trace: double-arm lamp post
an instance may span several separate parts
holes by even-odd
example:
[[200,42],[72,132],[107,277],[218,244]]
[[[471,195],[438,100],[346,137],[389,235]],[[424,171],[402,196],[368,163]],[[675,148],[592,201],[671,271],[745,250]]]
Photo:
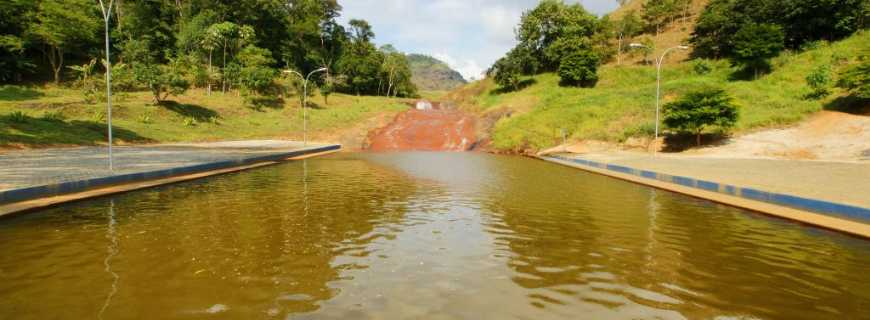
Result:
[[[661,86],[661,72],[663,60],[664,60],[669,52],[676,49],[683,50],[688,50],[689,46],[681,45],[680,46],[672,47],[665,50],[661,56],[661,57],[656,60],[657,72],[656,97],[655,107],[656,107],[655,134],[655,141],[657,141],[659,137],[660,108]],[[643,44],[635,43],[631,43],[629,48],[649,48]]]
[[296,71],[292,70],[284,70],[283,73],[288,74],[294,74],[299,76],[303,81],[302,107],[303,109],[303,140],[304,146],[307,146],[307,110],[306,106],[307,90],[307,85],[310,78],[314,73],[324,72],[328,70],[327,68],[321,68],[308,73],[307,77]]

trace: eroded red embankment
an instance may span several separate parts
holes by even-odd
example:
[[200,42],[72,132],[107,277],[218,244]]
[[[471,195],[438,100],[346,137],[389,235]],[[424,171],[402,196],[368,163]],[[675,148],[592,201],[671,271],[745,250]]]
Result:
[[456,110],[419,110],[413,109],[399,114],[390,124],[383,128],[371,132],[369,136],[369,150],[376,151],[465,151],[469,150],[474,146],[476,139],[476,118]]

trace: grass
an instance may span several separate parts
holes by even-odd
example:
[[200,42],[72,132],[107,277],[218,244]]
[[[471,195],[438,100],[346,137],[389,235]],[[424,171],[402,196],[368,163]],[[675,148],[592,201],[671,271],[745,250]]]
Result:
[[[490,79],[475,82],[449,94],[448,98],[456,102],[464,109],[479,113],[485,113],[495,110],[510,109],[512,116],[498,121],[490,134],[495,148],[510,151],[539,150],[561,144],[561,132],[564,128],[571,140],[586,140],[591,139],[618,142],[633,136],[649,135],[653,131],[655,115],[655,91],[656,73],[654,67],[640,65],[606,66],[599,69],[600,80],[595,88],[577,88],[559,87],[556,74],[542,74],[529,79],[533,84],[517,92],[501,93]],[[804,80],[807,74],[821,64],[830,64],[838,70],[855,61],[857,56],[870,52],[870,34],[862,32],[837,43],[821,43],[815,48],[798,53],[787,52],[772,61],[773,71],[756,80],[736,80],[742,75],[726,61],[715,61],[712,72],[702,75],[695,73],[691,61],[665,66],[662,77],[663,104],[687,92],[705,86],[718,86],[730,93],[740,108],[740,118],[735,130],[742,131],[794,123],[843,99],[844,93],[836,88],[828,98],[817,100],[807,98],[811,91]]]
[[[205,95],[204,90],[190,90],[184,95],[158,105],[153,104],[148,92],[116,93],[113,110],[113,126],[116,143],[123,144],[174,142],[189,142],[267,138],[302,139],[302,113],[298,97],[279,99],[264,107],[257,109],[251,108],[235,93]],[[50,86],[45,87],[0,85],[0,147],[39,147],[63,145],[87,145],[106,144],[106,120],[105,102],[88,103],[80,90]],[[365,119],[386,113],[393,114],[408,108],[403,99],[334,94],[330,96],[328,105],[320,96],[311,97],[308,111],[310,135],[316,137],[347,128]]]

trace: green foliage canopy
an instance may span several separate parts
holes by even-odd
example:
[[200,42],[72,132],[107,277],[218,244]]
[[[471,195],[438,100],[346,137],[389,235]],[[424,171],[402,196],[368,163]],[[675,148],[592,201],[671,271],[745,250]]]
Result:
[[667,127],[682,133],[687,133],[696,135],[698,146],[701,142],[701,135],[705,129],[712,127],[725,131],[733,127],[738,119],[738,111],[731,98],[724,90],[715,88],[708,88],[688,93],[677,101],[669,103],[663,106],[664,117],[663,122]]

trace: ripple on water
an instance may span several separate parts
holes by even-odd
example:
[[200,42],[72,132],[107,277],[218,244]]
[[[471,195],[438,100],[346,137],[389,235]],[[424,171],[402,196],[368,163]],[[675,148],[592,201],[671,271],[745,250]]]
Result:
[[[608,319],[836,319],[866,313],[870,300],[870,244],[865,241],[703,201],[524,158],[475,154],[410,153],[341,155],[280,165],[115,196],[114,227],[108,199],[95,199],[0,221],[0,298],[4,303],[0,318],[96,318],[114,283],[117,287],[102,315],[109,320],[140,311],[156,318],[199,318],[212,313],[229,318],[449,318]],[[110,251],[114,238],[118,251]]]

